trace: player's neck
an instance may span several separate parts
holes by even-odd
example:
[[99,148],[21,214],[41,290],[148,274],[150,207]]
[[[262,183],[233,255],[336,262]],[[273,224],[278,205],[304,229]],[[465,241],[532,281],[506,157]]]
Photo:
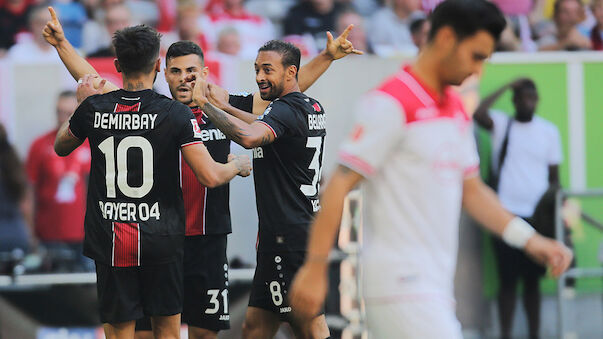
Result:
[[296,92],[301,92],[299,85],[297,81],[292,81],[292,82],[289,86],[285,86],[284,90],[283,91],[280,96],[281,97],[282,97],[288,94]]
[[439,67],[439,63],[437,59],[431,57],[428,51],[421,54],[415,63],[411,67],[413,72],[424,84],[440,94],[444,91],[446,85],[440,81],[438,74]]
[[148,89],[152,89],[155,77],[147,75],[129,76],[125,76],[122,72],[123,85],[123,89],[129,91],[139,91]]

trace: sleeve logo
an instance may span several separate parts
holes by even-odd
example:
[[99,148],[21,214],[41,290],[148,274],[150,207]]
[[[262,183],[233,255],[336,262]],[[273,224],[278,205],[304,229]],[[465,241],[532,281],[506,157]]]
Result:
[[201,130],[196,119],[191,119],[191,121],[193,132],[195,138],[201,138],[202,136]]

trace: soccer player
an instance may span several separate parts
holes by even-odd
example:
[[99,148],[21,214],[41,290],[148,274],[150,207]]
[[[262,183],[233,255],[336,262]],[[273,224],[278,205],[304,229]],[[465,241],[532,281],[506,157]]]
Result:
[[300,50],[291,44],[280,41],[270,41],[260,48],[255,62],[256,78],[261,98],[272,102],[259,118],[239,111],[241,119],[227,113],[210,103],[210,98],[215,96],[215,87],[208,85],[203,77],[193,73],[188,79],[196,81],[193,90],[193,100],[219,129],[230,138],[246,148],[253,148],[254,177],[259,225],[257,249],[257,264],[248,308],[243,329],[243,338],[273,338],[281,321],[288,321],[298,338],[327,338],[329,334],[324,315],[317,312],[310,318],[300,322],[291,316],[291,309],[286,298],[292,277],[304,260],[308,228],[314,213],[320,208],[318,196],[325,134],[325,112],[319,102],[301,93],[297,78],[300,60]]
[[[208,189],[201,185],[194,183],[194,175],[182,159],[181,176],[186,218],[186,234],[184,254],[184,293],[185,299],[182,320],[189,325],[189,337],[194,339],[201,338],[215,338],[219,330],[230,328],[228,308],[228,279],[224,276],[228,266],[226,254],[227,234],[231,232],[228,185]],[[202,131],[204,144],[215,161],[225,162],[230,149],[230,139],[217,129],[212,122],[192,100],[191,85],[183,80],[192,72],[199,72],[202,77],[207,78],[210,70],[204,65],[204,54],[199,46],[189,41],[180,41],[171,45],[167,52],[165,76],[173,98],[189,106],[192,110]],[[326,49],[300,69],[300,89],[305,90],[324,73],[332,61],[342,58],[351,53],[360,54],[346,38],[353,27],[350,25],[337,39],[328,33]],[[44,34],[48,42],[55,47],[68,70],[76,79],[87,73],[95,73],[94,68],[78,55],[65,38],[59,21],[53,9],[49,8],[53,20],[47,24]],[[260,115],[270,102],[262,99],[259,93],[240,95],[230,95],[215,88],[213,98],[216,103],[226,110],[230,108]],[[137,338],[142,339],[152,336],[150,322],[147,318],[136,322]],[[107,82],[104,91],[116,89],[115,85]],[[257,116],[249,114],[254,120]]]
[[355,128],[341,149],[339,164],[322,195],[322,208],[312,225],[306,260],[295,279],[290,295],[292,307],[303,317],[312,317],[319,309],[326,295],[328,258],[341,217],[344,198],[356,184],[363,183],[366,223],[361,263],[368,331],[375,338],[462,338],[461,328],[454,311],[453,279],[457,257],[459,216],[461,206],[488,230],[498,235],[511,246],[522,249],[535,259],[549,266],[554,276],[559,276],[569,265],[573,253],[562,244],[538,234],[528,223],[504,210],[494,193],[478,177],[478,158],[471,130],[471,118],[466,114],[460,99],[449,85],[459,85],[469,76],[480,71],[485,60],[491,55],[505,25],[505,19],[496,6],[484,0],[446,0],[432,12],[432,29],[426,46],[413,64],[406,66],[364,97],[358,107],[359,116]]
[[92,76],[87,75],[78,87],[78,100],[85,98],[73,115],[59,130],[55,144],[55,151],[61,156],[68,155],[88,138],[92,152],[91,169],[85,226],[84,254],[95,260],[97,273],[97,288],[100,306],[100,315],[107,338],[133,338],[135,321],[144,315],[151,316],[155,338],[178,338],[183,299],[182,295],[183,279],[182,275],[185,220],[179,177],[179,158],[181,154],[201,184],[210,187],[216,187],[227,182],[237,175],[246,176],[250,174],[250,163],[248,157],[230,155],[226,165],[213,161],[202,141],[203,134],[193,114],[187,106],[154,92],[152,86],[160,67],[159,50],[160,36],[154,29],[141,25],[117,31],[112,40],[116,53],[115,67],[122,75],[124,89],[101,95],[87,95],[102,92],[103,83],[95,90]]

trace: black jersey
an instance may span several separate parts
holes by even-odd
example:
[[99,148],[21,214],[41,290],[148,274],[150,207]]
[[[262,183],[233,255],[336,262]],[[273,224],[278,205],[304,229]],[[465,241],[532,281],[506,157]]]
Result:
[[253,149],[254,177],[259,224],[258,251],[294,251],[305,250],[309,226],[315,212],[319,210],[319,183],[321,174],[324,143],[326,134],[324,109],[317,101],[299,92],[293,92],[273,101],[258,119],[273,131],[276,139],[273,143]]
[[[208,188],[200,184],[192,171],[183,159],[181,159],[181,178],[186,218],[186,235],[190,236],[214,234],[227,234],[232,232],[229,205],[229,185],[225,184],[214,188]],[[230,139],[216,127],[198,107],[193,107],[192,111],[201,129],[201,138],[215,162],[226,163],[230,151]],[[246,95],[230,95],[229,101],[232,106],[247,112],[251,112],[253,105],[253,94]]]
[[179,180],[179,149],[185,146],[201,142],[201,131],[190,109],[184,105],[149,90],[135,92],[120,90],[101,95],[95,95],[88,98],[79,106],[70,121],[70,132],[79,139],[89,138],[92,157],[85,222],[84,254],[97,261],[114,266],[136,266],[166,262],[180,258],[185,229],[185,220],[182,196]]

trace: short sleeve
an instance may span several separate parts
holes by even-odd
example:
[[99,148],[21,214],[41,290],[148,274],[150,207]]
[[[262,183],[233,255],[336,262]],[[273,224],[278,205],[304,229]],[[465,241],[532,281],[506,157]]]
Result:
[[253,94],[245,93],[241,93],[243,94],[235,94],[237,95],[230,94],[229,97],[229,101],[230,105],[238,109],[246,112],[253,113]]
[[264,124],[270,128],[276,139],[288,135],[295,135],[300,129],[300,123],[295,111],[290,105],[280,100],[275,100],[267,107],[263,114],[258,117],[257,121]]
[[563,157],[561,141],[560,135],[558,130],[555,126],[551,124],[550,141],[549,151],[548,158],[548,165],[558,165],[563,161]]
[[180,147],[184,147],[195,144],[202,143],[202,135],[200,127],[192,112],[189,107],[177,102],[175,102],[170,113],[171,118],[172,118],[176,141]]
[[78,107],[70,119],[69,124],[69,133],[81,140],[85,140],[88,135],[89,125],[87,121],[86,122],[87,115],[91,113],[91,107],[89,101],[91,97],[87,97]]
[[339,154],[339,163],[366,177],[370,177],[374,173],[384,164],[394,147],[398,145],[404,133],[405,115],[403,109],[400,104],[387,94],[376,92],[371,92],[362,98],[357,106],[356,119],[353,130],[341,146]]
[[460,162],[462,166],[463,170],[463,178],[468,179],[479,175],[479,157],[474,132],[471,124],[469,124],[462,133],[462,149]]

